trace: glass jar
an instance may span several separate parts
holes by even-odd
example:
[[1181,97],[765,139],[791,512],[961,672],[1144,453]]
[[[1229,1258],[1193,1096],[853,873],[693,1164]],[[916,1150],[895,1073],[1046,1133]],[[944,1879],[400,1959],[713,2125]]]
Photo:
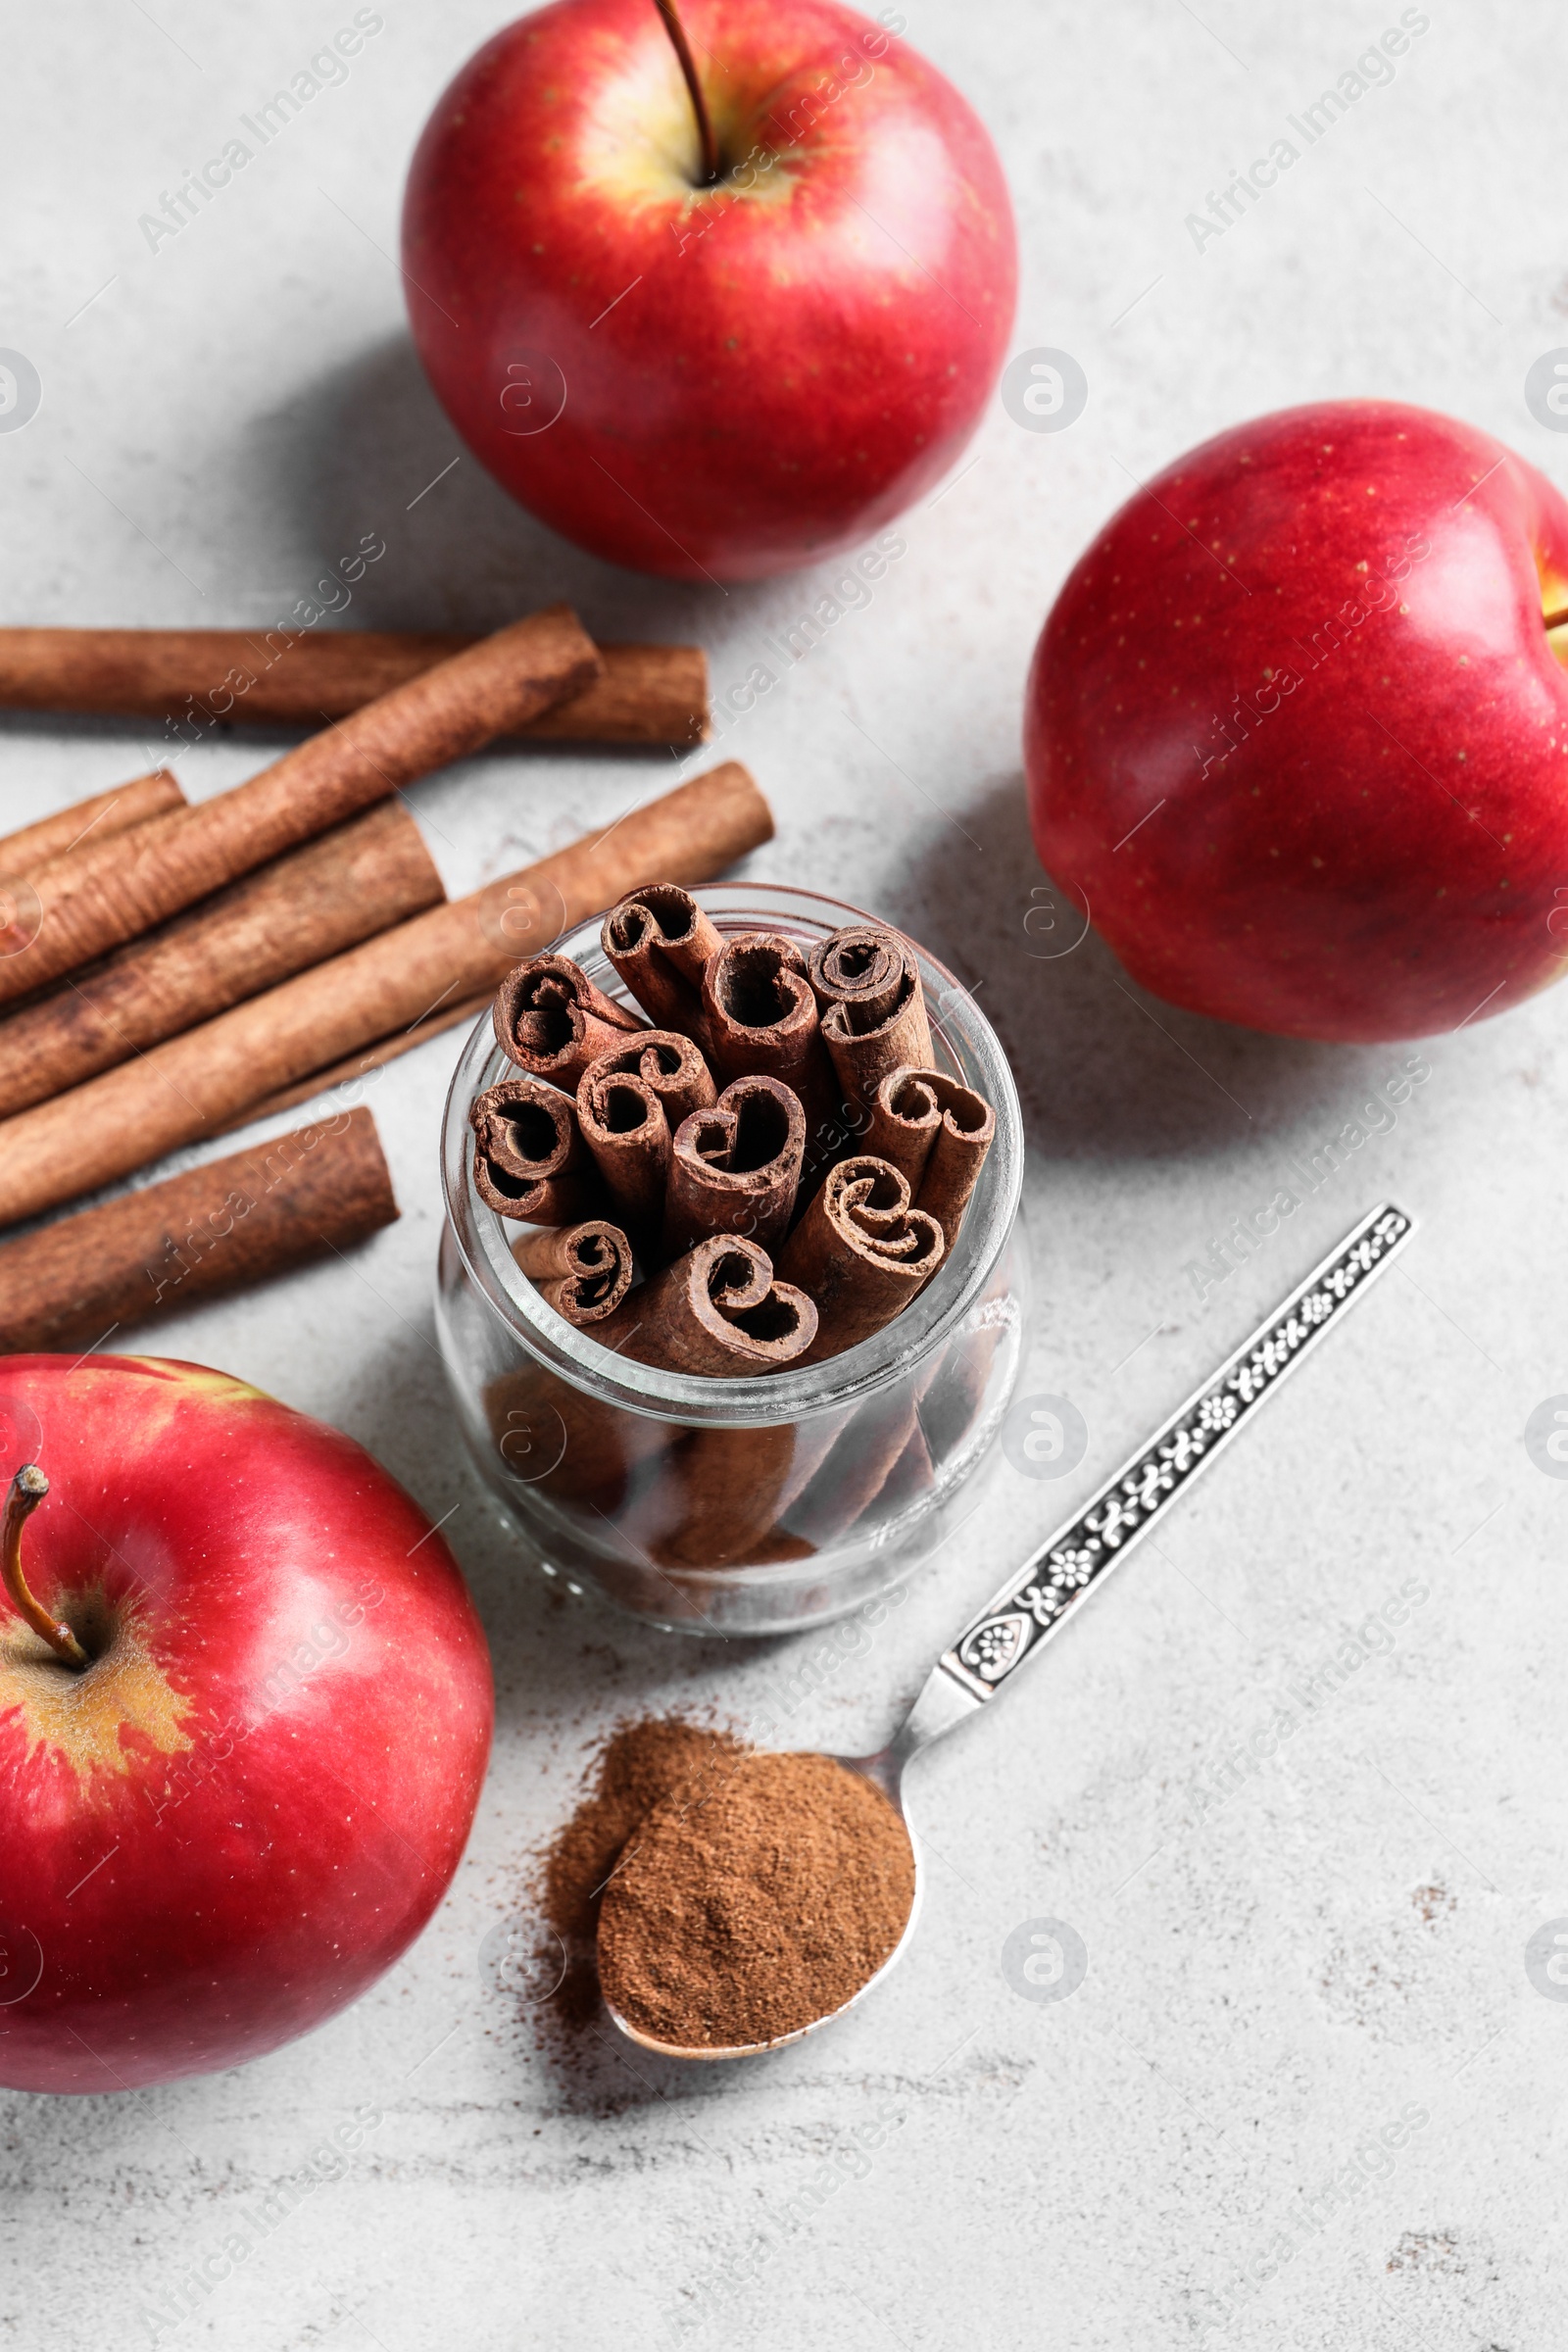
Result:
[[[446,1217],[439,1257],[437,1329],[465,1441],[481,1475],[546,1573],[669,1630],[730,1638],[784,1633],[842,1615],[910,1575],[965,1515],[964,1490],[991,1445],[1017,1376],[1026,1308],[1027,1265],[1018,1214],[1024,1148],[1016,1090],[999,1042],[971,997],[940,963],[916,947],[937,1062],[996,1108],[996,1137],[954,1248],[927,1288],[881,1332],[822,1363],[751,1379],[684,1376],[617,1354],[550,1309],[514,1263],[510,1246],[518,1231],[481,1201],[473,1186],[470,1102],[511,1070],[495,1042],[488,1011],[476,1024],[452,1082],[442,1154]],[[774,931],[809,949],[836,928],[879,919],[810,892],[740,882],[694,893],[720,932]],[[557,943],[607,995],[633,1002],[603,952],[597,917]]]

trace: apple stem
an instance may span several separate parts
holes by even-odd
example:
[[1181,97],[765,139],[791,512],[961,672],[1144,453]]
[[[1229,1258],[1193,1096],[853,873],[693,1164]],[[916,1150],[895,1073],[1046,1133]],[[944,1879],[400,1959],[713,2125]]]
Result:
[[1544,614],[1544,626],[1547,632],[1568,622],[1568,607],[1556,612]]
[[27,1464],[19,1470],[12,1482],[6,1503],[0,1542],[0,1581],[18,1612],[65,1662],[76,1669],[85,1668],[91,1661],[70,1626],[52,1618],[32,1594],[25,1581],[21,1560],[22,1532],[26,1519],[49,1493],[49,1482],[37,1465]]
[[698,185],[714,186],[721,176],[716,139],[688,40],[673,0],[654,0],[675,51],[690,95],[698,129],[702,156],[703,175]]

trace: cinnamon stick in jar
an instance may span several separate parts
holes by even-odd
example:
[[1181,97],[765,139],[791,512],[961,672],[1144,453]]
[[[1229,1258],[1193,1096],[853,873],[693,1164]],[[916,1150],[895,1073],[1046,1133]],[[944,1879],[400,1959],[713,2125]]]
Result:
[[893,1164],[863,1153],[841,1161],[830,1171],[778,1258],[781,1276],[808,1292],[817,1303],[820,1329],[805,1360],[813,1363],[853,1347],[892,1322],[937,1270],[946,1251],[942,1228],[932,1216],[913,1207],[907,1179]]
[[[479,642],[473,636],[447,632],[173,630],[111,628],[0,628],[0,707],[134,715],[204,725],[318,725],[339,719]],[[569,699],[506,730],[532,739],[691,748],[708,739],[708,665],[701,648],[687,645],[623,644],[600,647],[602,674]]]
[[573,1092],[590,1064],[627,1032],[645,1027],[638,1016],[605,995],[569,957],[543,954],[517,964],[500,985],[495,1002],[494,1028],[498,1045],[511,1061],[529,1075]]
[[0,875],[10,879],[27,874],[85,844],[120,835],[150,818],[186,806],[184,794],[173,774],[162,768],[102,793],[94,795],[0,839]]
[[620,1351],[674,1372],[711,1377],[749,1377],[779,1369],[805,1358],[817,1332],[817,1308],[805,1292],[776,1279],[768,1254],[744,1238],[719,1236],[704,1241],[665,1271],[630,1294],[614,1316],[599,1327],[595,1336]]
[[853,1107],[866,1109],[881,1078],[897,1066],[931,1063],[931,1038],[918,966],[908,944],[888,928],[867,925],[843,928],[813,948],[808,966],[810,983],[821,1011],[822,1037],[843,1092]]
[[127,837],[82,848],[36,876],[40,920],[27,946],[0,960],[0,1003],[15,1000],[107,952],[286,851],[388,797],[400,787],[477,749],[523,716],[537,711],[598,674],[598,655],[568,609],[560,606],[514,624],[304,743],[251,780],[213,799],[139,825]]
[[399,1216],[372,1115],[360,1108],[150,1186],[0,1247],[0,1350],[24,1353],[102,1346],[119,1332],[209,1298],[234,1293],[303,1264],[346,1250]]
[[612,908],[604,920],[601,937],[605,953],[628,988],[659,1028],[678,1030],[699,1039],[703,1028],[702,981],[708,962],[722,950],[723,939],[690,892],[668,882],[647,887]]
[[590,1328],[607,1320],[622,1302],[632,1279],[632,1252],[625,1233],[605,1220],[590,1220],[566,1227],[524,1235],[513,1244],[513,1257],[549,1305],[576,1328]]
[[779,1081],[760,1075],[732,1081],[712,1106],[688,1115],[675,1134],[669,1164],[661,1246],[662,1255],[671,1259],[701,1239],[713,1234],[742,1234],[769,1252],[782,1246],[793,1213],[805,1152],[805,1121],[798,1097]]
[[753,933],[730,937],[705,967],[702,1002],[710,1060],[716,1073],[726,1080],[757,1074],[771,1076],[789,1086],[801,1100],[808,1140],[836,1114],[840,1094],[820,1034],[817,1006],[802,953],[783,935]]
[[651,874],[684,873],[693,881],[708,880],[772,835],[771,811],[746,768],[729,761],[629,812],[609,834],[597,833],[467,898],[430,910],[71,1091],[0,1124],[0,1227],[71,1200],[210,1133],[311,1075],[425,1021],[442,1006],[494,988],[515,961],[517,938],[568,929]]
[[413,818],[397,804],[379,808],[278,860],[142,939],[128,944],[103,965],[0,1021],[0,1117],[50,1098],[443,901],[444,888]]
[[484,1090],[469,1106],[469,1123],[475,1134],[474,1184],[481,1199],[502,1217],[546,1226],[571,1225],[595,1205],[599,1190],[571,1097],[542,1081],[520,1075]]
[[884,1075],[874,1093],[864,1149],[898,1166],[907,1179],[916,1206],[938,1220],[950,1253],[996,1133],[995,1112],[979,1094],[933,1067],[900,1067]]
[[596,1064],[583,1075],[576,1097],[581,1134],[617,1214],[644,1250],[659,1230],[670,1158],[671,1135],[662,1104],[653,1089],[637,1076]]

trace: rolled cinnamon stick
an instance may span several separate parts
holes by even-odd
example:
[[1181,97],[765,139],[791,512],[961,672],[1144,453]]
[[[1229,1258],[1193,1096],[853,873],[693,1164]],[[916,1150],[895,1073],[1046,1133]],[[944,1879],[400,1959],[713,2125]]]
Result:
[[556,607],[515,623],[301,745],[243,786],[136,827],[126,839],[83,847],[35,877],[42,917],[28,945],[0,960],[0,1003],[11,1001],[83,964],[253,869],[392,794],[400,787],[466,754],[598,674],[598,655],[567,608]]
[[578,1118],[583,1138],[617,1215],[644,1250],[659,1232],[669,1166],[671,1136],[662,1103],[654,1090],[637,1076],[612,1070],[596,1073],[597,1065],[582,1078],[576,1097]]
[[102,1347],[117,1332],[207,1298],[232,1293],[299,1265],[347,1250],[399,1216],[373,1118],[360,1107],[68,1218],[0,1248],[0,1348],[11,1353]]
[[658,1241],[667,1180],[673,1131],[692,1110],[714,1101],[713,1078],[694,1042],[675,1032],[640,1029],[595,1058],[578,1083],[576,1099],[584,1139],[610,1194],[623,1211],[645,1255]]
[[50,1098],[442,901],[444,888],[412,817],[397,804],[375,809],[280,859],[116,954],[105,964],[0,1021],[0,1117]]
[[805,1360],[814,1362],[853,1347],[888,1324],[935,1273],[946,1251],[942,1229],[933,1217],[912,1207],[908,1183],[898,1167],[863,1153],[844,1160],[829,1172],[778,1259],[781,1274],[807,1291],[817,1303],[820,1329]]
[[703,1026],[702,984],[707,964],[723,947],[722,936],[687,890],[666,882],[646,888],[611,910],[602,928],[602,942],[608,958],[658,1027],[697,1037]]
[[591,1220],[564,1228],[524,1235],[513,1244],[513,1256],[549,1305],[575,1327],[584,1328],[605,1322],[622,1302],[631,1282],[632,1251],[624,1232],[604,1220]]
[[876,1086],[865,1142],[866,1151],[891,1162],[906,1176],[916,1207],[935,1218],[942,1228],[950,1253],[995,1135],[995,1112],[979,1094],[932,1067],[900,1067],[886,1074]]
[[572,1225],[596,1204],[599,1188],[580,1133],[573,1098],[540,1080],[521,1076],[501,1082],[480,1094],[469,1107],[469,1123],[475,1134],[474,1183],[482,1200],[504,1217],[548,1226]]
[[542,954],[517,964],[502,982],[495,998],[494,1030],[502,1051],[520,1070],[573,1092],[588,1066],[627,1032],[644,1028],[639,1016],[603,994],[571,958]]
[[636,1077],[659,1099],[672,1133],[692,1111],[711,1105],[716,1092],[710,1071],[694,1040],[677,1032],[640,1028],[604,1052],[584,1074],[578,1089],[599,1077],[613,1073]]
[[743,1238],[715,1237],[702,1243],[665,1271],[632,1292],[615,1313],[597,1329],[596,1336],[620,1351],[676,1372],[714,1377],[756,1376],[803,1359],[817,1331],[817,1309],[806,1293],[776,1279],[766,1252]]
[[831,1120],[838,1103],[837,1084],[820,1036],[816,1003],[808,978],[806,960],[794,943],[781,935],[754,933],[730,937],[704,969],[703,1002],[710,1054],[714,1070],[726,1080],[755,1073],[774,1077],[790,1087],[801,1101],[809,1140],[820,1124]]
[[185,806],[183,790],[170,771],[162,768],[80,802],[0,839],[0,876],[15,877],[30,872],[85,844],[122,834],[149,818]]
[[822,1037],[844,1095],[853,1106],[868,1107],[880,1078],[901,1065],[929,1065],[931,1058],[930,1031],[916,960],[907,943],[890,929],[867,925],[843,928],[813,948],[808,970],[821,1013]]
[[665,1193],[661,1251],[671,1259],[710,1234],[742,1234],[770,1253],[782,1246],[793,1213],[805,1151],[805,1122],[799,1100],[790,1088],[764,1075],[733,1080],[711,1107],[698,1110],[685,1119],[674,1136]]
[[[342,717],[478,642],[470,635],[432,632],[157,630],[71,628],[0,629],[0,707],[128,714],[207,725],[301,724],[313,727]],[[603,673],[569,700],[502,731],[537,739],[692,747],[708,739],[708,663],[699,647],[629,644],[602,647]]]
[[772,815],[748,771],[728,762],[634,810],[607,833],[597,833],[468,898],[431,910],[62,1096],[0,1123],[0,1226],[64,1202],[208,1134],[277,1092],[484,989],[493,989],[515,961],[517,939],[570,928],[649,876],[683,872],[692,882],[708,879],[771,836]]

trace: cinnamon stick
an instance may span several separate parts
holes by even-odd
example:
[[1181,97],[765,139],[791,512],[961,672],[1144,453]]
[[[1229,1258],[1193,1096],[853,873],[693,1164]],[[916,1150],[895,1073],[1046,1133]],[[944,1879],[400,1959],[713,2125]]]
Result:
[[712,1076],[697,1045],[687,1036],[673,1031],[640,1028],[604,1052],[583,1075],[578,1091],[603,1075],[617,1074],[637,1077],[658,1098],[672,1133],[692,1111],[707,1107],[716,1100]]
[[[478,642],[466,633],[325,630],[321,632],[57,628],[0,629],[0,707],[126,714],[209,726],[300,724],[313,727],[344,716]],[[570,700],[500,731],[547,740],[695,747],[709,737],[708,671],[702,648],[625,643],[600,648],[604,671]]]
[[607,833],[597,833],[474,895],[420,915],[62,1096],[0,1123],[0,1226],[69,1200],[211,1132],[282,1090],[499,982],[515,961],[517,936],[571,927],[651,876],[681,873],[694,882],[710,878],[772,835],[771,813],[750,774],[728,762],[634,810]]
[[819,1312],[818,1336],[806,1360],[814,1363],[854,1346],[888,1324],[935,1273],[946,1251],[942,1229],[932,1216],[912,1207],[907,1180],[898,1168],[869,1154],[845,1159],[830,1171],[778,1258],[781,1274],[812,1296]]
[[783,935],[753,933],[730,937],[706,965],[703,982],[703,1006],[710,1059],[715,1071],[726,1080],[753,1074],[768,1075],[789,1086],[800,1097],[809,1139],[823,1123],[830,1122],[838,1103],[838,1087],[820,1036],[817,1006],[800,950]]
[[906,1176],[916,1206],[936,1219],[943,1229],[947,1250],[950,1253],[996,1132],[995,1112],[979,1094],[932,1067],[899,1067],[884,1075],[874,1093],[865,1150],[891,1162]]
[[674,1136],[665,1193],[661,1251],[671,1259],[707,1235],[742,1233],[766,1251],[782,1246],[793,1213],[805,1152],[805,1122],[798,1096],[780,1081],[759,1075],[732,1081],[710,1108],[699,1109],[685,1119]]
[[508,1058],[528,1074],[573,1092],[588,1066],[626,1032],[644,1028],[638,1016],[603,994],[574,961],[562,956],[542,955],[517,963],[499,986],[493,1018],[497,1042]]
[[42,920],[29,944],[0,961],[0,1003],[14,1000],[96,957],[286,851],[335,825],[429,771],[462,757],[598,674],[598,655],[567,609],[559,606],[520,621],[387,695],[292,751],[245,785],[139,826],[124,840],[83,847],[35,877]]
[[399,1215],[372,1115],[360,1107],[63,1220],[0,1248],[0,1350],[24,1353],[104,1346],[117,1332],[209,1298],[232,1293],[302,1264],[348,1250]]
[[488,992],[446,1005],[416,1022],[270,1094],[207,1131],[214,1136],[221,1136],[308,1102],[347,1081],[360,1081],[453,1027],[471,1026],[480,1012],[490,1010],[494,995]]
[[900,1066],[931,1063],[930,1031],[917,963],[907,942],[886,927],[867,925],[843,928],[813,948],[808,966],[810,983],[820,1008],[822,1037],[844,1094],[852,1107],[866,1108],[883,1075]]
[[661,1099],[639,1076],[612,1070],[599,1071],[597,1064],[584,1075],[575,1098],[582,1135],[616,1213],[646,1253],[650,1240],[658,1235],[669,1166],[671,1134]]
[[616,1226],[599,1219],[525,1235],[514,1242],[512,1255],[548,1303],[577,1329],[604,1323],[622,1302],[632,1279],[632,1252],[626,1237]]
[[571,1097],[542,1081],[521,1075],[487,1089],[470,1104],[469,1123],[475,1133],[474,1183],[482,1200],[504,1217],[549,1226],[572,1225],[595,1205],[598,1189]]
[[184,807],[184,794],[174,775],[163,768],[93,796],[0,839],[0,875],[12,878],[29,873],[90,841],[96,842],[124,832],[154,816]]
[[444,889],[413,818],[397,804],[375,809],[278,860],[116,954],[102,966],[14,1013],[0,1025],[0,1117],[56,1095],[442,901]]
[[610,910],[602,929],[602,944],[610,961],[658,1027],[699,1037],[703,1026],[702,982],[707,964],[723,947],[721,935],[688,891],[666,882],[648,887]]
[[634,1291],[595,1334],[609,1346],[672,1371],[711,1377],[755,1377],[804,1358],[817,1332],[817,1310],[806,1293],[776,1279],[766,1252],[744,1238],[717,1236],[703,1242],[664,1272]]

